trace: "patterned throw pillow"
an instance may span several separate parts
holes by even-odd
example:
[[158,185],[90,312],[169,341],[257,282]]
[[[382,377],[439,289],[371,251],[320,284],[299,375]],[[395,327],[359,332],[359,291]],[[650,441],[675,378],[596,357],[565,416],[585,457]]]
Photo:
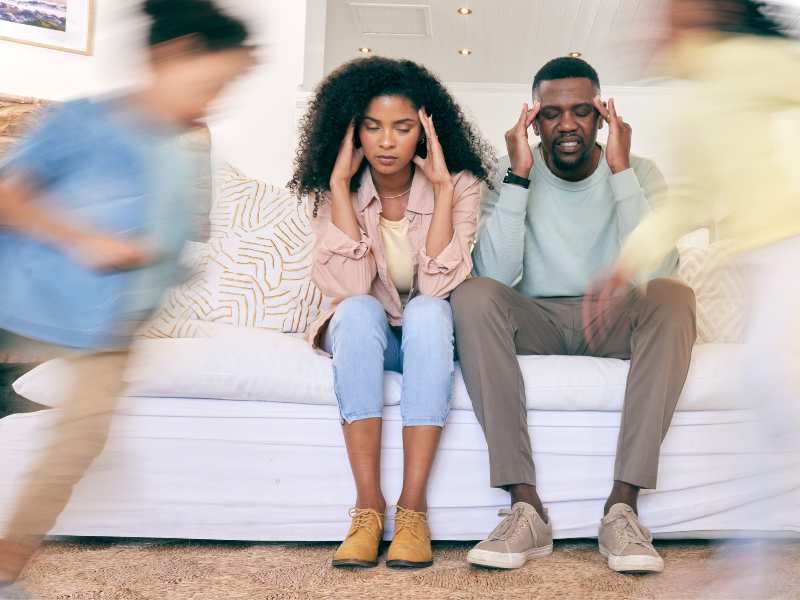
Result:
[[733,343],[740,342],[743,336],[745,319],[743,278],[736,266],[721,248],[712,244],[701,248],[697,247],[681,248],[680,253],[679,277],[695,291],[697,306],[698,343],[707,343],[718,342]]
[[216,195],[210,217],[210,236],[206,251],[185,283],[171,291],[159,312],[144,330],[144,337],[203,337],[209,334],[208,323],[267,329],[287,333],[303,333],[316,317],[325,302],[323,296],[310,279],[312,240],[310,227],[304,206],[286,190],[247,177],[230,166],[225,166],[217,175]]

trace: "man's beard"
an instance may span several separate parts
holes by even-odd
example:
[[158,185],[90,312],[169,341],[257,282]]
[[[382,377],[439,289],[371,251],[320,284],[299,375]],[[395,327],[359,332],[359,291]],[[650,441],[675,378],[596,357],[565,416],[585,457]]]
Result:
[[576,157],[576,159],[568,162],[561,160],[560,156],[557,151],[558,140],[552,144],[551,151],[551,156],[553,164],[559,171],[565,172],[569,172],[577,169],[584,165],[591,156],[592,147],[586,147],[582,153]]

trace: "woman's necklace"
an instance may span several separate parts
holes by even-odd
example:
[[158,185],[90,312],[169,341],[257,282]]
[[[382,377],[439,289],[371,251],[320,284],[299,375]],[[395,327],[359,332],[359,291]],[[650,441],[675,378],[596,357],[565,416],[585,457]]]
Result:
[[409,189],[399,194],[391,196],[384,196],[379,193],[379,198],[382,200],[387,200],[396,199],[406,195],[410,193],[411,189],[409,186]]

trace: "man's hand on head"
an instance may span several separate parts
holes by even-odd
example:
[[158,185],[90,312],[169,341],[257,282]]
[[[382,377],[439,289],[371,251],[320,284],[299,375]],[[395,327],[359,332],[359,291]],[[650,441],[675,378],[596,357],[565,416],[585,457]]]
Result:
[[606,146],[606,159],[611,170],[615,174],[630,168],[630,157],[632,137],[632,127],[617,114],[613,97],[606,104],[601,100],[600,96],[595,96],[593,102],[601,117],[609,125],[609,134]]
[[506,132],[505,137],[512,173],[520,177],[529,178],[533,163],[533,154],[531,150],[528,135],[528,131],[539,112],[541,105],[540,101],[535,101],[531,109],[525,102],[518,120],[512,128]]

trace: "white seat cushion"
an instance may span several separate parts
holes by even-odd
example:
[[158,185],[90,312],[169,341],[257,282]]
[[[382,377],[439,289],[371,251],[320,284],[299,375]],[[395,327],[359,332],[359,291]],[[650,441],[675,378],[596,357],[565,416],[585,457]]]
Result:
[[[578,356],[519,356],[526,392],[528,410],[618,411],[622,409],[630,361],[615,359]],[[741,353],[741,346],[736,344],[704,344],[695,346],[689,375],[677,409],[684,411],[722,410],[745,407],[748,397],[743,392],[738,378],[731,376],[731,365],[738,361]],[[457,368],[452,407],[458,409],[472,408],[460,370]]]
[[[306,404],[336,404],[330,359],[314,351],[302,339],[266,330],[217,326],[209,338],[143,340],[138,343],[127,376],[130,396],[200,398],[265,401]],[[575,356],[519,356],[525,383],[528,410],[620,411],[623,403],[628,367],[628,361]],[[695,347],[691,371],[678,409],[683,411],[722,410],[742,407],[748,399],[737,378],[730,376],[731,366],[738,360],[741,346],[734,344],[706,344]],[[46,406],[57,406],[69,379],[63,360],[53,360],[38,367],[15,382],[14,389],[22,396]],[[386,406],[400,403],[402,375],[386,372],[384,394]],[[472,409],[460,371],[456,368],[452,409]]]

